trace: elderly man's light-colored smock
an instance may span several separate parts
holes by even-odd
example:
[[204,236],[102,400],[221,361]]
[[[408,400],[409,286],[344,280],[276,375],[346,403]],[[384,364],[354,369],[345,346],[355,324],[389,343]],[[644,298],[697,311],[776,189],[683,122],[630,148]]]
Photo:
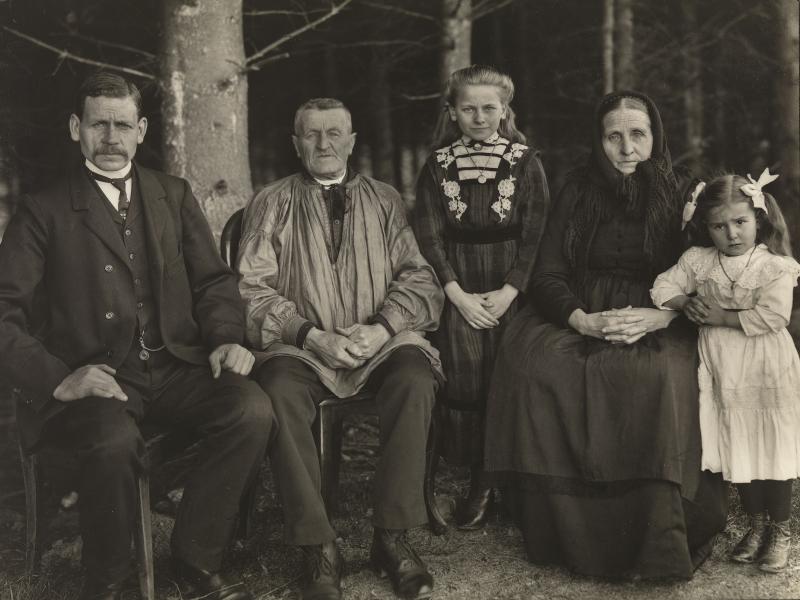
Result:
[[699,343],[700,365],[698,369],[701,437],[702,441],[702,468],[721,473],[726,480],[737,483],[766,479],[785,480],[800,476],[800,359],[787,328],[792,307],[792,290],[800,273],[800,266],[794,259],[773,254],[761,243],[752,251],[737,257],[720,256],[715,248],[693,247],[686,251],[675,266],[658,276],[651,292],[654,303],[660,307],[671,298],[694,293],[717,302],[724,309],[737,310],[742,329],[706,325],[700,328]]
[[[256,195],[245,212],[238,262],[241,294],[246,303],[247,337],[260,362],[278,356],[294,356],[312,367],[324,385],[340,398],[358,392],[375,368],[395,349],[404,345],[415,345],[426,354],[436,372],[442,374],[438,353],[424,337],[424,332],[436,330],[443,305],[444,295],[432,268],[421,255],[405,214],[405,207],[398,193],[390,186],[358,174],[345,183],[346,201],[341,246],[338,255],[333,259],[329,219],[320,184],[304,175],[296,174],[273,183]],[[358,369],[330,369],[314,353],[295,346],[298,331],[307,320],[323,331],[335,332],[335,328],[368,323],[378,313],[396,333],[375,356]]]

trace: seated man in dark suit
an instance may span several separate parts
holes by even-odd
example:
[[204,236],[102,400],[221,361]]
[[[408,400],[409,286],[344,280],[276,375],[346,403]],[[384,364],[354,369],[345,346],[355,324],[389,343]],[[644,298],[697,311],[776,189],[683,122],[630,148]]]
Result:
[[[75,454],[79,462],[79,503],[84,565],[87,575],[81,600],[118,599],[130,569],[130,551],[136,504],[136,474],[142,467],[144,444],[138,425],[142,418],[196,432],[201,440],[197,462],[186,483],[171,541],[173,570],[181,586],[208,600],[246,600],[251,598],[241,583],[228,581],[219,574],[222,553],[232,535],[241,496],[260,465],[275,422],[270,402],[259,386],[246,378],[253,364],[253,355],[240,345],[244,339],[244,312],[235,277],[218,255],[208,224],[186,181],[130,162],[147,131],[138,88],[118,75],[99,73],[84,81],[68,129],[85,157],[60,181],[23,202],[11,222],[0,247],[0,377],[16,386],[24,401],[18,408],[19,429],[25,445],[53,444]],[[34,332],[31,319],[35,304],[43,309],[43,325]]]

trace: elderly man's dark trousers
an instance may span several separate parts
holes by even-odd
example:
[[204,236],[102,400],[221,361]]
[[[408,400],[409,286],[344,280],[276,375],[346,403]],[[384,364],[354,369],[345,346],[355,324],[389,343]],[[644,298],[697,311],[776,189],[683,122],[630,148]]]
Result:
[[[395,350],[370,376],[366,388],[375,392],[380,424],[380,455],[373,484],[373,524],[377,527],[392,529],[406,529],[422,524],[426,519],[423,491],[426,444],[432,409],[434,405],[437,382],[427,357],[414,346],[404,346]],[[256,377],[271,399],[280,427],[269,449],[270,462],[283,507],[286,542],[295,545],[316,545],[335,538],[320,493],[320,467],[312,429],[319,401],[332,395],[321,383],[313,370],[298,358],[278,357],[269,360],[259,370]]]
[[46,441],[76,453],[79,465],[79,504],[84,566],[89,577],[101,583],[113,583],[123,580],[130,571],[131,541],[136,512],[136,477],[143,467],[144,444],[138,425],[142,419],[195,433],[201,442],[196,463],[186,481],[171,540],[172,554],[193,566],[212,571],[219,570],[222,554],[233,533],[242,494],[254,477],[266,451],[267,443],[275,422],[270,403],[258,385],[244,377],[226,371],[215,381],[208,367],[188,365],[168,357],[160,366],[144,365],[136,369],[133,356],[117,372],[116,378],[129,398],[127,402],[93,396],[71,402],[47,424]]

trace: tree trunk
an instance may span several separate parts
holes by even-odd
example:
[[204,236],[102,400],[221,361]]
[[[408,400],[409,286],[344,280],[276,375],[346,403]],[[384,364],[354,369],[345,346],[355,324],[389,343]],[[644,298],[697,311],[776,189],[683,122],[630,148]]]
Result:
[[324,94],[329,97],[339,98],[340,93],[340,80],[337,65],[337,59],[335,47],[332,45],[328,45],[323,52],[323,61],[325,88]]
[[373,177],[372,157],[372,153],[370,144],[362,141],[360,142],[357,141],[353,154],[353,160],[357,171],[364,176]]
[[242,26],[242,0],[218,0],[211,2],[196,0],[164,0],[163,46],[161,70],[164,159],[167,172],[188,179],[213,231],[218,235],[228,217],[251,198],[252,190],[248,143],[247,77],[240,69],[244,62],[244,46]]
[[684,65],[686,82],[684,92],[684,107],[686,115],[686,144],[687,164],[695,173],[699,169],[701,160],[703,156],[703,91],[700,59],[696,45],[697,17],[695,0],[682,0],[682,7],[684,26],[684,30],[688,35],[688,42],[684,50]]
[[614,44],[615,22],[615,4],[614,0],[604,0],[603,41],[602,45],[604,85],[604,94],[611,93],[614,89]]
[[[534,124],[534,117],[536,110],[535,94],[539,91],[536,84],[542,85],[535,80],[534,70],[529,63],[529,57],[535,56],[534,44],[533,39],[540,34],[536,29],[536,24],[531,15],[531,4],[527,2],[519,2],[512,5],[513,29],[513,45],[518,60],[514,78],[516,90],[514,104],[514,109],[517,115],[517,126],[526,136],[529,142],[536,139]],[[541,139],[536,141],[541,144]]]
[[373,176],[379,180],[394,186],[396,182],[394,163],[394,144],[391,113],[391,92],[388,76],[385,55],[376,49],[370,61],[370,109],[369,113],[372,147],[372,164]]
[[508,34],[508,23],[503,12],[499,11],[489,15],[491,31],[493,42],[491,46],[491,59],[494,65],[504,65],[508,64],[508,59],[505,41]]
[[618,37],[616,47],[617,52],[616,69],[616,80],[615,85],[616,89],[632,89],[635,85],[634,42],[634,20],[632,0],[617,0],[616,12],[617,32]]
[[400,188],[399,190],[408,210],[413,210],[415,201],[415,187],[417,172],[415,168],[414,148],[409,143],[404,143],[400,145],[399,154],[399,160]]
[[726,51],[725,43],[719,43],[712,49],[713,56],[710,75],[714,88],[712,99],[715,109],[711,118],[711,125],[713,129],[713,141],[711,157],[714,165],[729,165],[730,145],[728,141],[727,111],[728,100],[725,75],[724,75],[726,66],[730,60]]
[[440,80],[443,84],[453,71],[469,66],[471,62],[471,30],[472,26],[471,15],[472,0],[442,0],[442,32],[441,45],[442,49],[441,60]]
[[[779,170],[783,204],[796,217],[800,217],[800,117],[798,109],[800,105],[800,44],[798,30],[798,0],[777,0],[778,24],[778,48],[780,66],[776,97],[778,112],[774,121],[776,123],[775,136],[780,164]],[[795,247],[800,247],[798,236],[794,236]],[[795,224],[795,233],[800,231],[800,224]]]

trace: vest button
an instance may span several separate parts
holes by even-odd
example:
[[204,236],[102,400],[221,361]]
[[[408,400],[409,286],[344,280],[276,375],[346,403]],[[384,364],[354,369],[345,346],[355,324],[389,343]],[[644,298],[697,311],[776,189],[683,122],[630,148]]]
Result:
[[125,229],[124,232],[125,235],[128,236],[132,235],[132,231],[129,229]]
[[129,256],[128,254],[130,260],[134,260],[135,256],[135,255],[132,251],[130,254],[129,252]]
[[107,357],[112,358],[114,354],[113,350],[111,350],[107,351]]
[[137,302],[137,307],[138,309],[142,309],[143,307],[143,302]]
[[109,320],[113,319],[115,315],[113,312],[109,311],[110,312],[105,313],[105,319]]
[[105,264],[104,270],[107,272],[111,272],[114,270],[113,265],[107,264],[106,266]]
[[142,282],[140,278],[135,278],[134,280],[134,284],[137,285],[141,285]]

